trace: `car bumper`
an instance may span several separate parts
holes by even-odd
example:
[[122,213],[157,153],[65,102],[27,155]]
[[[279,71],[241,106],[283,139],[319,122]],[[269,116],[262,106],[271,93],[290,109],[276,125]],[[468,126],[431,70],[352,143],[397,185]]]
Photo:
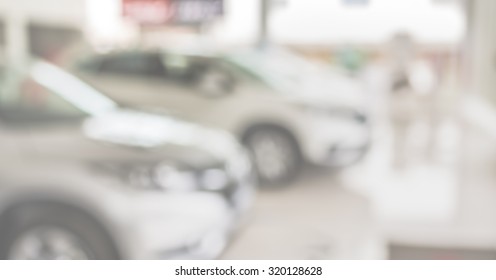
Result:
[[312,125],[306,126],[302,140],[302,152],[305,159],[311,163],[325,166],[338,167],[350,165],[360,160],[367,152],[371,144],[371,134],[368,124],[354,121],[342,120],[331,120],[327,119],[323,120],[314,121]]
[[340,147],[339,145],[332,148],[328,151],[326,160],[320,163],[327,166],[334,167],[342,167],[346,166],[351,165],[358,162],[365,156],[369,149],[370,145],[368,144],[358,146],[354,147]]
[[239,192],[227,199],[228,211],[227,215],[223,221],[219,221],[218,225],[213,225],[203,233],[185,246],[180,246],[173,249],[168,249],[160,252],[156,255],[158,259],[174,259],[178,260],[191,259],[214,259],[220,256],[237,230],[243,225],[248,216],[247,214],[252,205],[254,194],[254,187],[244,188]]
[[128,259],[213,259],[218,257],[227,245],[233,234],[241,225],[251,206],[255,193],[255,189],[252,183],[246,183],[229,194],[201,192],[172,194],[168,193],[152,193],[135,195],[131,201],[132,208],[127,210],[127,217],[121,219],[121,224],[116,232],[120,236],[121,246],[125,251],[124,257]]

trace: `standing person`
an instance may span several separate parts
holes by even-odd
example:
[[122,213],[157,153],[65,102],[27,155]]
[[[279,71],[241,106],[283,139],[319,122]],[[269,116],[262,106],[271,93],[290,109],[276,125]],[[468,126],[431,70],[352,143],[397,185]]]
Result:
[[397,34],[393,37],[391,50],[390,81],[389,115],[391,123],[393,138],[393,167],[396,169],[402,169],[405,167],[408,155],[408,137],[413,123],[417,102],[416,96],[414,94],[410,81],[408,67],[413,55],[411,37],[407,34]]
[[393,134],[393,166],[398,169],[404,168],[406,164],[408,156],[410,133],[418,111],[418,97],[415,92],[410,81],[410,74],[407,67],[398,67],[393,69],[392,68],[392,73],[389,104],[390,106],[389,110]]
[[435,81],[435,75],[429,63],[419,58],[417,55],[413,41],[409,35],[401,33],[396,35],[393,39],[391,53],[392,60],[391,67],[391,77],[389,109],[393,133],[393,166],[398,169],[404,168],[408,160],[409,154],[409,141],[411,138],[411,131],[414,124],[424,113],[422,110],[425,104],[420,103],[423,99],[429,102],[429,98],[424,98],[433,92]]
[[429,60],[418,59],[412,64],[410,72],[412,86],[420,99],[420,104],[419,113],[422,117],[427,129],[426,141],[424,147],[424,152],[427,160],[432,161],[434,159],[437,146],[438,132],[441,125],[441,121],[440,94],[438,89],[439,85],[439,74],[435,71],[434,66]]

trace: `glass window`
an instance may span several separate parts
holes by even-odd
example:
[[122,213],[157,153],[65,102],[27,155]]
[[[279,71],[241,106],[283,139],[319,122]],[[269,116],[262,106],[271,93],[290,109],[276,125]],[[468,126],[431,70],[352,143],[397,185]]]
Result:
[[161,55],[159,54],[152,53],[144,55],[143,59],[145,60],[146,66],[146,74],[152,77],[162,78],[166,78],[167,74],[167,70],[164,66]]
[[103,59],[101,64],[100,71],[108,73],[146,77],[166,77],[165,69],[158,54],[147,54],[129,53],[125,54],[111,55]]
[[167,54],[162,57],[163,65],[165,65],[169,79],[186,85],[193,86],[197,85],[207,76],[211,76],[212,73],[230,78],[236,75],[236,69],[218,59],[209,58],[176,54]]
[[171,81],[182,83],[186,83],[190,84],[196,81],[203,67],[200,63],[196,63],[194,58],[187,56],[179,54],[172,54],[162,54],[161,60],[166,70],[168,77]]
[[305,85],[317,84],[324,80],[329,81],[341,77],[341,73],[324,64],[308,60],[293,53],[282,49],[277,49],[264,53],[257,52],[255,51],[235,54],[225,57],[227,61],[243,70],[245,76],[249,76],[264,83],[266,85],[277,90],[282,93],[289,93]]
[[102,58],[100,57],[91,57],[91,58],[78,61],[78,63],[76,63],[76,70],[79,70],[91,72],[98,72],[99,69],[102,63]]

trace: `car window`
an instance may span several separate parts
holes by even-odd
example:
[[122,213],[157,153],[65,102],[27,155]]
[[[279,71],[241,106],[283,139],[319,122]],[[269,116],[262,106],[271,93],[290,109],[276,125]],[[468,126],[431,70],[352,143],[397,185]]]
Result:
[[161,58],[162,63],[164,66],[168,75],[169,80],[176,82],[187,84],[192,84],[197,81],[199,77],[206,67],[204,63],[193,57],[179,54],[164,54]]
[[106,73],[144,77],[166,77],[166,71],[162,63],[160,55],[151,53],[150,54],[132,53],[125,54],[118,54],[110,55],[102,59],[99,71]]
[[169,79],[190,86],[196,86],[204,78],[214,72],[221,75],[228,77],[232,76],[234,70],[220,60],[206,57],[175,54],[166,54],[162,56],[162,61],[168,74]]
[[234,74],[248,81],[248,82],[262,84],[266,85],[266,82],[262,74],[255,71],[251,68],[245,66],[241,63],[238,62],[234,59],[228,58],[230,57],[226,57],[222,60],[226,63],[224,63],[229,70]]
[[181,86],[189,88],[191,92],[199,93],[203,95],[217,96],[221,94],[229,93],[233,92],[237,85],[238,81],[238,77],[235,70],[218,58],[190,55],[174,54],[164,54],[162,58],[163,64],[166,68],[168,75],[168,80],[172,81]]
[[245,73],[250,73],[252,77],[255,77],[267,85],[274,88],[285,92],[294,88],[301,84],[302,76],[301,72],[305,72],[308,67],[300,61],[295,59],[287,59],[279,55],[268,54],[264,54],[256,52],[252,52],[239,55],[232,55],[229,59],[231,63],[245,70]]
[[295,92],[295,89],[310,85],[319,83],[322,81],[330,81],[341,77],[343,74],[336,71],[324,64],[308,60],[296,54],[283,50],[272,50],[265,53],[254,51],[243,52],[229,55],[225,58],[230,64],[240,69],[246,77],[249,77],[259,81],[281,93],[288,93]]
[[100,67],[102,63],[102,58],[100,57],[90,57],[90,58],[77,61],[76,66],[76,70],[81,70],[91,72],[97,72]]

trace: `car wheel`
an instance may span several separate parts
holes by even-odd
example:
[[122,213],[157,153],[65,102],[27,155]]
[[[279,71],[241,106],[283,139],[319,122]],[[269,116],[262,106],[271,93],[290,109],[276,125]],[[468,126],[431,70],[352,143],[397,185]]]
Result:
[[118,259],[119,257],[112,242],[96,222],[95,222],[86,215],[72,210],[65,210],[48,206],[49,207],[33,208],[12,213],[0,226],[2,229],[0,232],[0,259],[48,260],[57,259],[61,260]]
[[301,166],[301,158],[297,144],[293,137],[288,133],[281,129],[273,128],[261,128],[253,131],[249,134],[245,141],[252,155],[259,178],[262,182],[271,185],[278,185],[289,182],[295,178]]

